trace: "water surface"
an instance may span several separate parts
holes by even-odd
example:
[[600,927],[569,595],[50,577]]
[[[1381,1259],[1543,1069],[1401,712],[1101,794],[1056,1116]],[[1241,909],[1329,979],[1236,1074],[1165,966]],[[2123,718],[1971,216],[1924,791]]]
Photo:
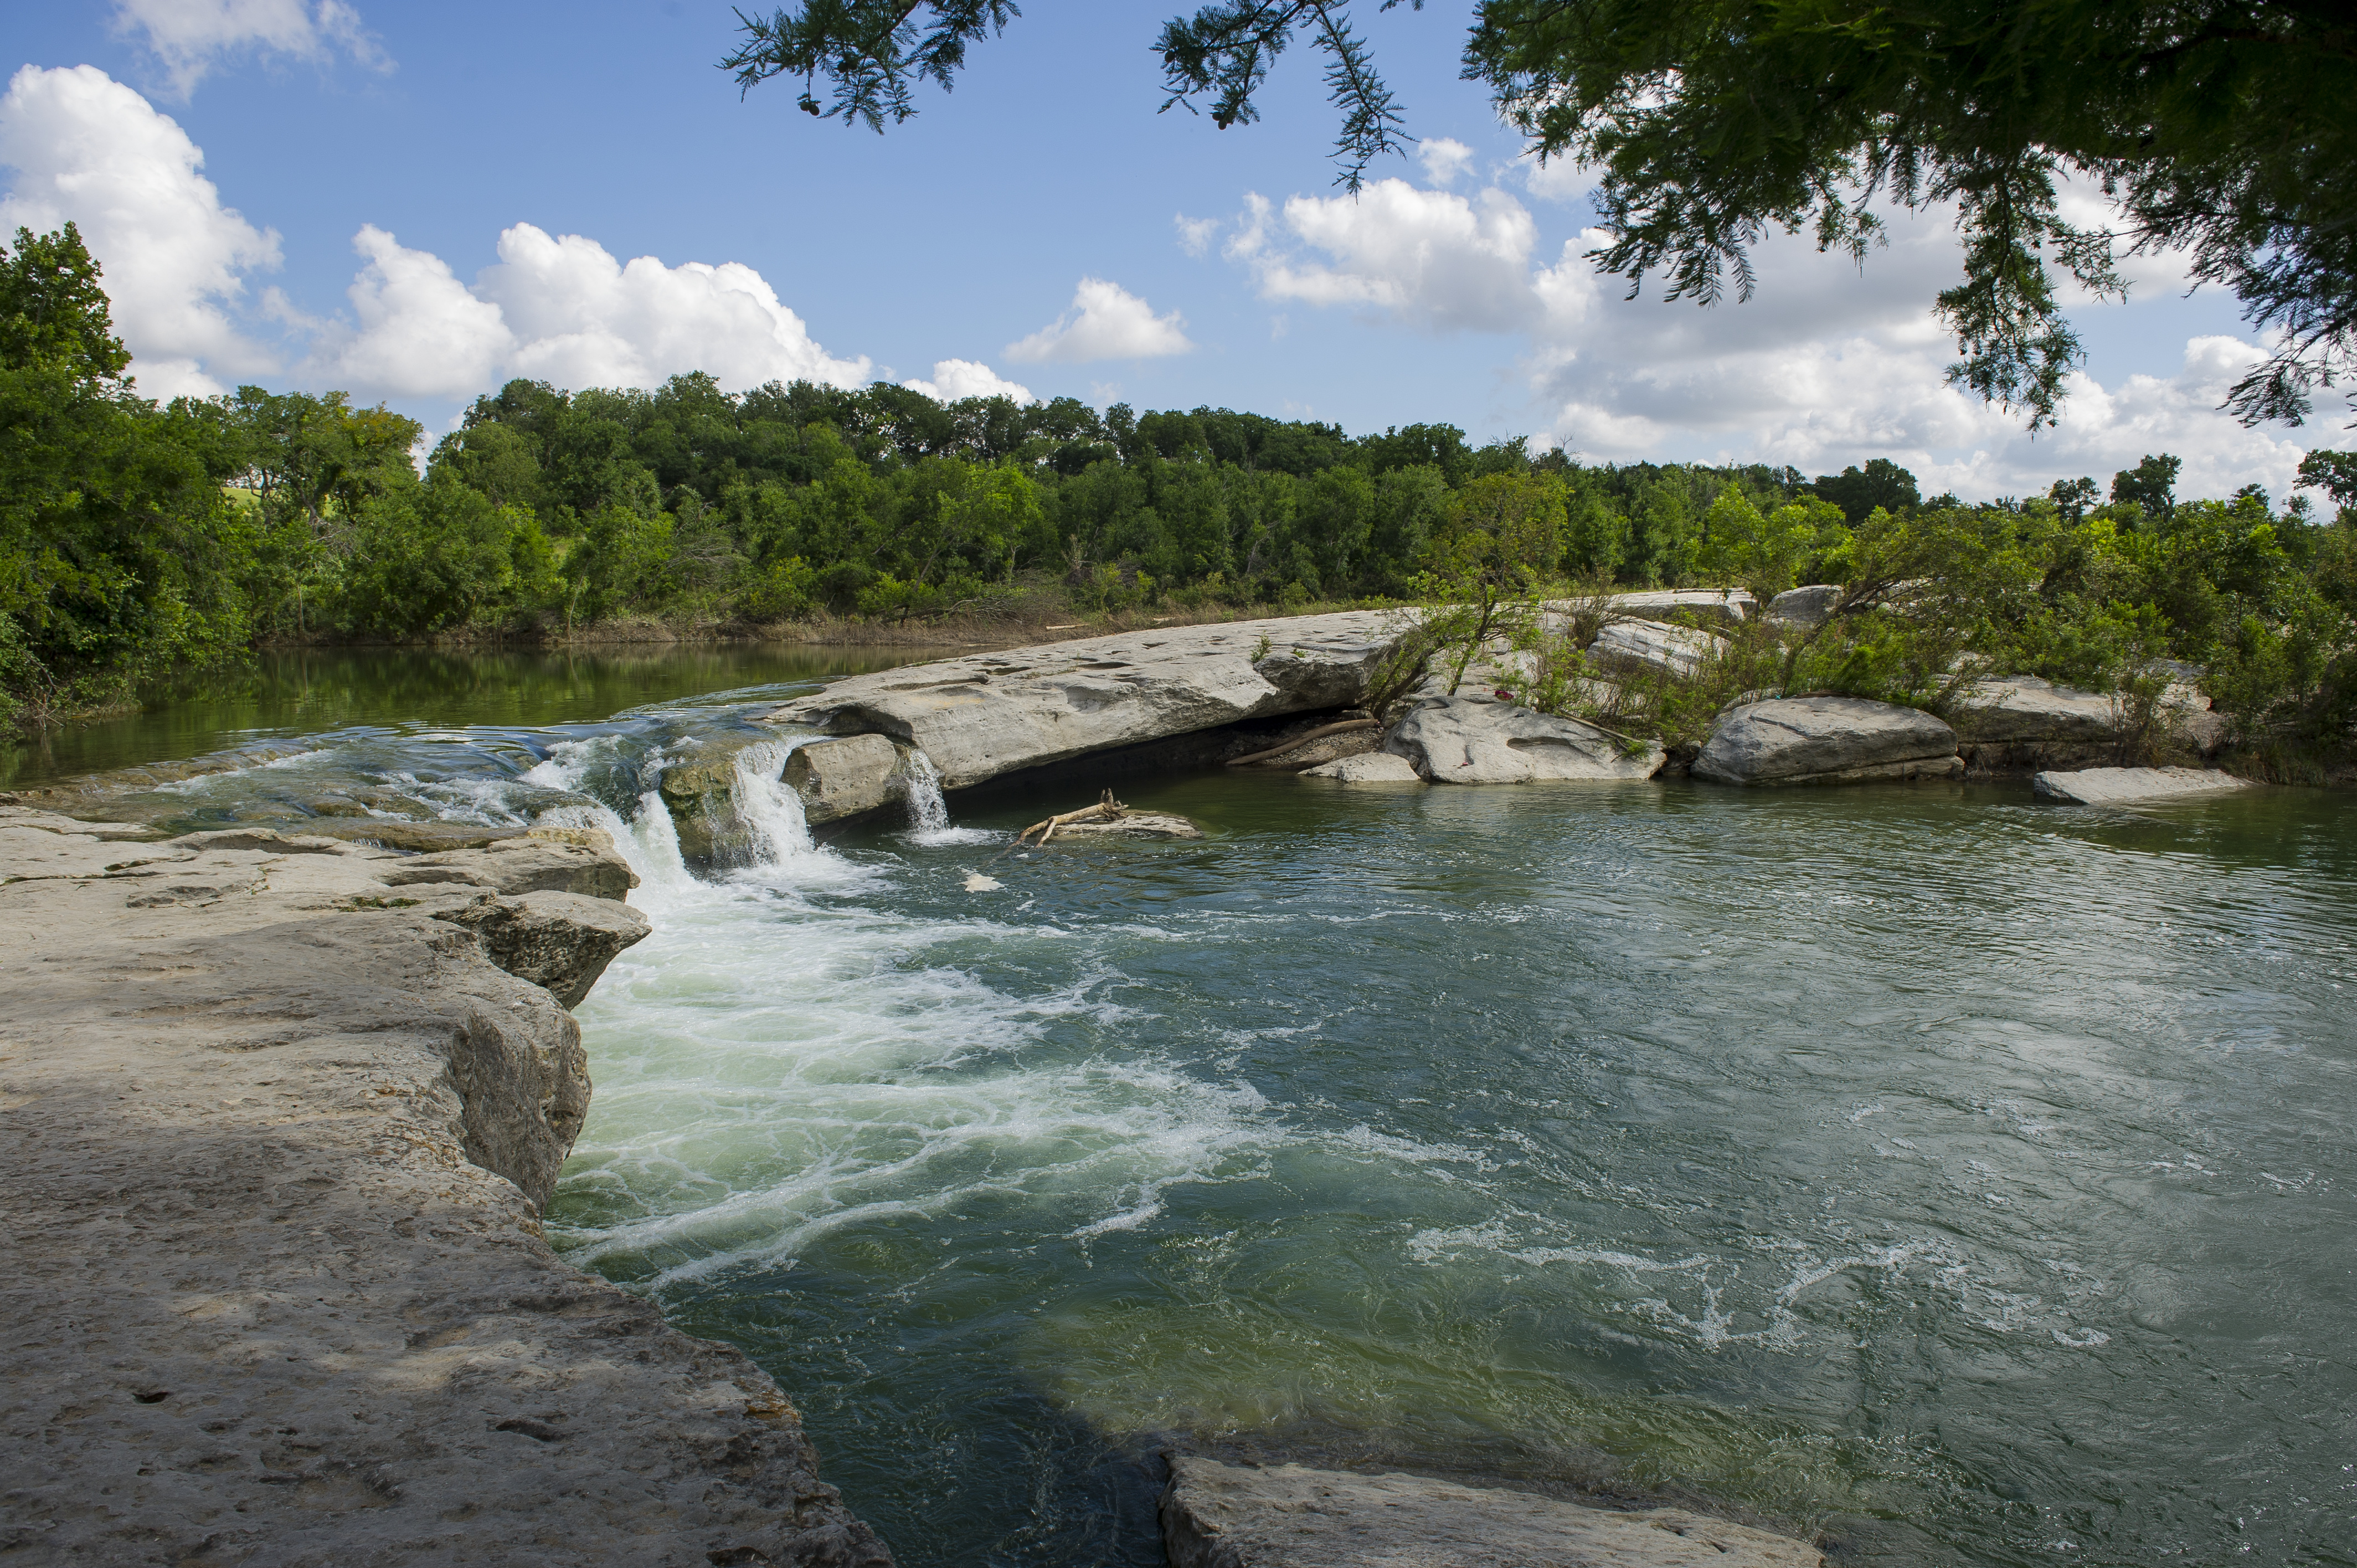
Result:
[[621,834],[656,934],[620,958],[581,1011],[597,1094],[550,1222],[574,1259],[658,1300],[683,1327],[743,1345],[793,1393],[833,1480],[908,1564],[1155,1563],[1151,1448],[1162,1434],[1270,1452],[1406,1456],[1555,1487],[1668,1492],[1825,1534],[1844,1562],[1897,1564],[2357,1563],[2357,1289],[2351,1242],[2357,843],[2341,795],[2275,790],[2133,812],[2040,807],[2018,785],[1748,793],[1682,784],[1426,790],[1207,773],[1119,782],[1126,800],[1197,818],[1204,842],[1002,854],[1009,830],[1085,798],[953,797],[947,826],[880,825],[813,844],[783,790],[748,788],[757,863],[693,876],[649,791],[656,769],[792,689],[774,682],[659,700],[609,717],[346,729],[302,757],[155,791],[142,810],[193,822],[262,813],[328,791],[482,821],[599,821]]

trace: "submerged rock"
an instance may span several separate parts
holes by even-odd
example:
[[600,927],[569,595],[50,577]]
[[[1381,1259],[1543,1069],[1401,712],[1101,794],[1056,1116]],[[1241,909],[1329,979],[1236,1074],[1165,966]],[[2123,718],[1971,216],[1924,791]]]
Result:
[[1738,706],[1722,716],[1691,767],[1695,777],[1717,782],[1753,786],[1796,785],[1953,777],[1963,772],[1953,731],[1937,717],[1921,711],[1857,698],[1821,696],[1770,700]]
[[1727,649],[1727,640],[1717,634],[1662,622],[1632,619],[1613,621],[1603,628],[1587,650],[1590,656],[1608,668],[1661,671],[1681,679],[1690,678]]
[[1171,1568],[1823,1568],[1824,1556],[1803,1541],[1681,1509],[1614,1512],[1528,1493],[1397,1473],[1367,1475],[1286,1465],[1246,1467],[1175,1454],[1159,1510]]
[[2255,787],[2252,781],[2219,771],[2173,767],[2169,768],[2099,768],[2071,771],[2042,771],[2032,777],[2033,790],[2039,799],[2063,804],[2110,805],[2232,791]]
[[1356,783],[1394,783],[1419,784],[1424,781],[1414,767],[1405,757],[1386,752],[1369,752],[1304,769],[1299,777],[1326,779]]
[[931,759],[945,789],[962,789],[1017,770],[1257,718],[1345,708],[1357,704],[1404,623],[1394,613],[1361,612],[1156,629],[937,661],[853,677],[769,714],[770,723],[805,725],[841,736],[880,735],[921,749]]
[[816,825],[873,811],[903,795],[902,750],[883,736],[870,734],[805,743],[787,757],[783,779],[800,796],[807,822]]
[[1632,751],[1615,736],[1579,721],[1537,714],[1529,709],[1480,698],[1443,697],[1425,699],[1402,718],[1384,743],[1384,751],[1406,759],[1419,776],[1434,783],[1499,784],[1559,780],[1645,779],[1663,767],[1665,755],[1659,744],[1648,742]]

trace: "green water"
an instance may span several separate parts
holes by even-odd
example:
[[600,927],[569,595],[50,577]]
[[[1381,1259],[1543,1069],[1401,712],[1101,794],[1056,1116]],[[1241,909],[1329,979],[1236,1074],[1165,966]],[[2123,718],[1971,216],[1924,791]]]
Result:
[[1211,773],[1119,781],[1125,800],[1196,817],[1204,842],[1003,854],[1006,832],[1071,800],[952,796],[949,831],[877,826],[813,847],[787,799],[750,800],[765,854],[719,881],[691,876],[646,792],[656,766],[792,688],[736,669],[681,676],[626,713],[501,709],[482,722],[347,726],[305,758],[167,788],[137,809],[186,822],[298,807],[307,790],[369,785],[444,815],[603,822],[622,834],[657,934],[619,960],[581,1011],[597,1097],[550,1221],[571,1257],[659,1300],[681,1326],[743,1345],[795,1396],[831,1478],[909,1565],[1155,1563],[1154,1446],[1164,1440],[1486,1473],[1548,1489],[1682,1497],[1823,1535],[1843,1563],[2357,1563],[2357,840],[2344,795],[2273,790],[2131,812],[2041,807],[2018,785],[1746,793],[1688,784],[1407,789]]

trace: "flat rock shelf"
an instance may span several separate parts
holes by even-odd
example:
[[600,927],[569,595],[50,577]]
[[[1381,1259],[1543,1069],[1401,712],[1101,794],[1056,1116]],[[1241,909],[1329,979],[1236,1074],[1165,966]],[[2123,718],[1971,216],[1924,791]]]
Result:
[[0,807],[0,910],[12,950],[0,980],[0,1138],[11,1155],[9,1267],[0,1283],[8,1371],[0,1402],[0,1556],[14,1563],[888,1564],[886,1549],[822,1481],[791,1402],[738,1351],[674,1332],[647,1302],[560,1262],[542,1238],[538,1216],[587,1111],[590,1086],[577,1026],[565,1006],[649,926],[621,901],[632,875],[601,833],[565,829],[425,857],[254,828],[150,842],[137,830]]

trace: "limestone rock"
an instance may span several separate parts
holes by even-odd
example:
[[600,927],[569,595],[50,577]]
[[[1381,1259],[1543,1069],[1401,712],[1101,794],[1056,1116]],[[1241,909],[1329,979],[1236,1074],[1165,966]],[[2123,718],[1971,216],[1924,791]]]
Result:
[[355,843],[373,843],[391,849],[425,853],[476,848],[526,836],[527,829],[437,821],[420,822],[382,819],[338,821],[304,823],[307,836],[327,837]]
[[396,863],[377,874],[388,886],[405,887],[438,883],[483,887],[509,897],[538,892],[574,894],[598,899],[620,900],[640,880],[609,845],[602,852],[587,844],[531,835],[497,841],[479,848],[429,854]]
[[1495,784],[1560,780],[1645,779],[1659,770],[1665,759],[1662,746],[1650,742],[1631,754],[1617,738],[1580,721],[1541,714],[1525,708],[1480,698],[1447,697],[1424,700],[1401,719],[1384,743],[1385,751],[1406,759],[1419,776],[1434,783]]
[[[658,781],[658,791],[672,817],[683,856],[690,862],[724,862],[742,855],[751,847],[752,834],[736,809],[735,792],[748,766],[753,774],[765,774],[782,762],[771,758],[782,749],[777,736],[749,730],[740,734],[706,736],[688,756],[663,768]],[[755,746],[768,746],[771,754],[750,758],[744,755]]]
[[1791,785],[1953,777],[1963,771],[1953,730],[1937,717],[1920,711],[1857,698],[1821,696],[1769,700],[1736,707],[1721,717],[1692,766],[1694,777],[1718,782],[1743,785]]
[[1384,752],[1371,752],[1308,768],[1301,773],[1300,777],[1327,779],[1355,783],[1422,783],[1421,777],[1405,757]]
[[1837,585],[1809,585],[1791,589],[1778,595],[1770,601],[1765,613],[1770,619],[1804,628],[1818,628],[1830,620],[1843,590]]
[[875,810],[903,795],[900,751],[884,735],[862,734],[837,739],[811,741],[796,748],[785,760],[784,779],[801,799],[807,822],[815,825]]
[[2072,771],[2043,771],[2033,776],[2032,786],[2037,798],[2062,804],[2114,805],[2233,791],[2255,787],[2252,781],[2219,771],[2174,767],[2157,768],[2100,768]]
[[1254,719],[1351,707],[1405,623],[1396,613],[1365,611],[1151,630],[977,655],[851,677],[766,715],[770,723],[811,725],[836,735],[879,734],[925,751],[948,789],[962,789],[1012,771]]
[[[1601,604],[1614,616],[1624,618],[1654,618],[1681,611],[1740,622],[1758,607],[1757,601],[1746,589],[1668,589],[1632,591],[1602,596]],[[1597,600],[1560,600],[1543,603],[1541,610],[1552,618],[1565,616],[1597,604]]]
[[457,909],[437,911],[437,916],[475,931],[490,961],[510,973],[544,987],[567,1009],[578,1005],[615,956],[649,935],[651,929],[644,915],[614,899],[564,891],[533,890],[511,899],[483,894]]
[[1248,1468],[1187,1455],[1170,1456],[1171,1477],[1160,1501],[1163,1533],[1172,1568],[1824,1568],[1822,1553],[1798,1540],[1675,1509],[1619,1513],[1528,1493],[1395,1473],[1372,1476],[1286,1465]]
[[[636,917],[612,902],[535,892],[511,901],[469,886],[390,888],[372,875],[406,863],[387,852],[297,853],[209,842],[111,843],[0,809],[1,1013],[8,1030],[0,1138],[9,1155],[9,1266],[0,1275],[9,1364],[0,1382],[0,1554],[29,1563],[793,1564],[886,1568],[889,1554],[823,1481],[790,1402],[737,1351],[674,1332],[650,1304],[564,1262],[542,1237],[536,1211],[577,1128],[589,1093],[576,1026],[549,990],[496,968],[479,932],[432,916],[484,899],[522,937],[549,921],[617,931]],[[219,889],[205,908],[139,903],[140,891],[175,884]],[[525,968],[547,945],[521,940],[505,950]]]
[[1713,633],[1662,622],[1634,619],[1612,621],[1604,627],[1587,650],[1591,657],[1609,668],[1661,671],[1681,679],[1692,677],[1707,662],[1724,653],[1726,639]]

